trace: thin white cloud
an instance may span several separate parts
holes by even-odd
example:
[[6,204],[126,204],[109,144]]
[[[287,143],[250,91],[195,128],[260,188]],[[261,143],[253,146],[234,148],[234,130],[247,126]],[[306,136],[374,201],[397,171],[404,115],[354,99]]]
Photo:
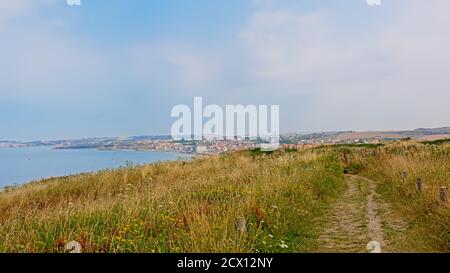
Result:
[[220,69],[219,63],[213,58],[209,58],[207,54],[203,51],[196,49],[196,47],[191,45],[183,45],[179,44],[176,46],[170,43],[164,43],[162,42],[158,44],[146,43],[135,46],[130,50],[129,63],[133,75],[138,80],[145,83],[150,87],[155,85],[164,88],[180,90],[185,93],[195,94],[200,91],[204,91],[211,87],[217,79],[217,75]]
[[2,22],[3,24],[6,22],[13,19],[22,18],[35,12],[39,11],[39,9],[52,7],[58,0],[15,0],[11,1],[7,0],[2,0],[0,3],[0,29],[2,26]]
[[[448,124],[450,120],[450,108],[445,106],[450,99],[449,85],[450,55],[450,19],[446,14],[450,7],[450,2],[443,0],[432,2],[415,0],[402,2],[392,6],[379,7],[395,9],[394,17],[381,17],[386,21],[380,21],[375,29],[341,29],[336,33],[328,14],[319,12],[311,13],[282,9],[255,11],[239,36],[243,41],[251,58],[251,69],[256,88],[276,90],[281,96],[306,95],[310,97],[306,116],[292,118],[289,128],[319,129],[368,129],[409,128],[422,125],[436,126]],[[294,116],[295,110],[288,109]]]
[[[17,0],[13,1],[0,1],[0,15],[4,20],[0,20],[0,57],[2,61],[0,67],[0,93],[3,99],[10,99],[18,101],[23,100],[33,101],[38,100],[51,101],[72,100],[76,99],[81,100],[95,96],[101,86],[105,82],[108,65],[108,61],[102,49],[69,33],[65,28],[65,23],[63,19],[51,19],[41,16],[47,8],[53,8],[57,2],[53,0],[42,0],[38,1],[24,0]],[[21,18],[28,18],[22,21]]]
[[1,21],[5,21],[28,13],[32,10],[33,4],[33,2],[29,0],[21,0],[9,1],[4,0],[0,1],[0,19]]
[[335,26],[330,13],[323,9],[312,12],[278,6],[275,0],[256,0],[255,9],[234,39],[215,46],[205,45],[203,40],[169,42],[158,40],[159,37],[141,37],[153,42],[136,45],[126,45],[119,49],[97,46],[94,41],[80,39],[64,28],[64,20],[58,26],[43,17],[34,18],[32,24],[22,24],[16,19],[27,14],[37,14],[42,7],[34,3],[50,3],[55,0],[32,1],[28,0],[16,0],[7,5],[0,1],[0,57],[0,93],[2,97],[21,99],[83,98],[101,92],[108,100],[108,88],[117,89],[116,83],[121,83],[125,93],[128,86],[137,86],[147,92],[167,92],[167,97],[201,95],[210,101],[220,97],[239,103],[253,103],[252,96],[256,100],[277,98],[276,104],[281,104],[283,131],[347,129],[389,129],[447,125],[450,121],[450,109],[447,105],[450,100],[450,20],[447,14],[450,9],[450,2],[446,0],[427,1],[423,0],[393,1],[376,8],[372,14],[388,9],[374,28],[358,27],[359,21],[347,25],[348,29]]

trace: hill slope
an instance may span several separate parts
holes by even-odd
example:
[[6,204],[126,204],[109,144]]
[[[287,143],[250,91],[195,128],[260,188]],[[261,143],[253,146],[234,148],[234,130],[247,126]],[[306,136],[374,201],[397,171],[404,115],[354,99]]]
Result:
[[[348,147],[344,146],[324,147],[299,151],[287,150],[266,154],[255,151],[240,152],[186,161],[170,162],[141,166],[129,166],[116,170],[111,170],[32,183],[0,193],[0,252],[62,252],[66,243],[72,240],[80,242],[84,252],[309,252],[324,251],[323,240],[327,235],[325,222],[341,221],[330,216],[334,208],[349,198],[348,182],[344,173],[354,173],[374,179],[373,198],[381,204],[390,204],[387,211],[384,206],[373,209],[372,214],[381,217],[381,230],[390,251],[450,251],[449,228],[449,209],[436,203],[437,186],[449,186],[450,160],[449,145],[427,145],[407,142],[383,146]],[[422,176],[427,185],[420,197],[413,193],[415,176]],[[396,217],[403,214],[407,229],[397,230],[390,228]],[[408,171],[408,182],[399,189],[399,172]],[[246,233],[236,230],[236,219],[246,219]],[[356,248],[341,251],[363,251],[371,233]]]

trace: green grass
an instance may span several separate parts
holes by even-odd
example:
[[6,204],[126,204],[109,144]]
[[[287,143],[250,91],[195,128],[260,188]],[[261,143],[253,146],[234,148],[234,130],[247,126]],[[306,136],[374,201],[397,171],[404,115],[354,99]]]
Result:
[[[271,153],[248,151],[187,161],[169,162],[143,166],[128,166],[121,169],[48,180],[10,189],[0,194],[0,252],[61,252],[68,241],[75,240],[81,243],[85,252],[296,252],[307,251],[314,243],[316,232],[313,222],[333,196],[337,196],[344,186],[344,179],[339,158],[333,151],[319,154],[309,152],[278,151]],[[239,217],[246,217],[248,230],[247,234],[239,234],[235,229],[235,220]]]
[[[61,252],[68,241],[76,240],[81,243],[84,252],[241,252],[245,253],[304,252],[317,250],[317,234],[323,227],[317,224],[335,199],[340,197],[345,188],[345,173],[364,175],[378,183],[378,192],[382,201],[392,204],[392,210],[407,221],[407,229],[401,232],[387,232],[388,240],[394,244],[389,249],[396,251],[450,252],[450,207],[439,204],[438,188],[442,186],[450,186],[450,148],[449,144],[427,145],[410,141],[398,141],[381,146],[362,145],[330,146],[301,150],[279,150],[268,153],[257,150],[236,152],[184,161],[167,162],[141,166],[129,165],[119,169],[51,179],[8,188],[0,193],[0,252]],[[248,231],[242,235],[235,230],[235,220],[240,217],[246,218]],[[414,185],[418,177],[422,177],[425,187],[420,195]],[[405,182],[402,177],[403,172],[409,173]]]
[[380,147],[382,147],[385,145],[382,143],[347,143],[343,144],[326,145],[322,145],[315,148],[316,149],[321,149],[329,147],[336,148],[365,148],[372,149]]
[[450,143],[450,138],[446,138],[448,139],[441,139],[430,141],[426,141],[422,142],[423,144],[430,145],[439,145],[446,144]]
[[[395,214],[402,217],[407,223],[406,230],[396,233],[389,238],[395,244],[391,246],[393,251],[404,252],[450,252],[450,204],[445,206],[439,202],[439,188],[443,186],[450,187],[450,146],[443,143],[439,146],[429,145],[408,141],[397,141],[371,151],[364,149],[356,148],[344,150],[340,149],[335,150],[341,155],[344,165],[344,169],[350,173],[356,173],[367,177],[378,182],[378,191],[383,201],[392,204]],[[424,188],[422,193],[418,192],[416,184],[418,177],[424,181]],[[408,174],[406,178],[402,177],[404,173]],[[397,219],[387,219],[393,221]]]

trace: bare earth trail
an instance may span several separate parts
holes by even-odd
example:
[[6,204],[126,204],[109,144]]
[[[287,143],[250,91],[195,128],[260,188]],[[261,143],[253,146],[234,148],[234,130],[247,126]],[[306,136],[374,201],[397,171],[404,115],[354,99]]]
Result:
[[[368,253],[367,244],[371,241],[379,242],[381,247],[381,251],[385,252],[389,251],[389,247],[388,243],[385,239],[385,225],[391,227],[389,223],[393,219],[382,219],[382,217],[391,215],[390,210],[390,205],[382,202],[376,193],[376,182],[366,178],[354,175],[346,175],[347,187],[343,195],[332,204],[331,208],[326,211],[324,216],[319,224],[321,228],[318,239],[318,252],[341,252],[348,253],[355,252]],[[407,224],[397,218],[396,223],[403,227]]]

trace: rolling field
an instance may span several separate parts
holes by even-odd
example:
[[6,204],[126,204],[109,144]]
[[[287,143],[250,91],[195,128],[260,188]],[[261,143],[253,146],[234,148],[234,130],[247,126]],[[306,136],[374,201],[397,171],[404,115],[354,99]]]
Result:
[[[439,188],[450,184],[450,145],[446,142],[422,144],[410,140],[383,145],[365,146],[330,146],[300,150],[281,150],[271,153],[262,153],[258,151],[244,151],[183,161],[167,162],[141,166],[129,166],[118,169],[35,182],[20,187],[6,188],[0,193],[0,252],[63,252],[67,242],[74,240],[80,243],[83,252],[262,252],[367,252],[366,245],[369,241],[379,241],[383,252],[450,252],[450,206],[439,201]],[[420,177],[423,182],[422,192],[417,191],[416,180]]]

